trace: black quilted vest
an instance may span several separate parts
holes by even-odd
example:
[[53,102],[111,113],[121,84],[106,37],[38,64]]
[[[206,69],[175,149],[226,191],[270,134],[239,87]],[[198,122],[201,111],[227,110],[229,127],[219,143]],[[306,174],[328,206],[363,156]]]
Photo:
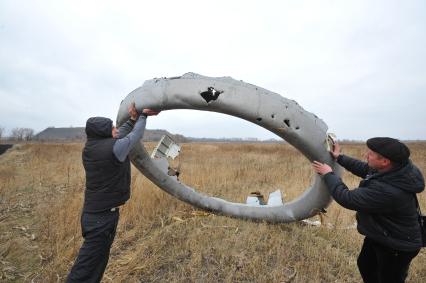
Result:
[[[86,185],[83,212],[101,212],[123,204],[130,198],[130,184],[131,180],[130,173],[130,162],[128,156],[124,162],[120,162],[115,156],[113,152],[113,147],[116,141],[111,135],[107,137],[100,135],[95,131],[90,127],[95,127],[95,130],[99,130],[98,120],[93,123],[86,123],[86,131],[88,138],[82,153],[82,157],[86,175]],[[104,131],[108,132],[108,130],[102,129]]]

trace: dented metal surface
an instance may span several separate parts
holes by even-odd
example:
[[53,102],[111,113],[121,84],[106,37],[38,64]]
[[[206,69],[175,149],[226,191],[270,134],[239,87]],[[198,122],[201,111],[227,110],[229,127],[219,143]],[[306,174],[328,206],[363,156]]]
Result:
[[[146,81],[143,85],[132,92],[122,101],[117,118],[117,125],[120,125],[129,118],[127,111],[128,106],[134,101],[138,110],[149,108],[158,110],[189,109],[218,112],[231,115],[246,120],[262,127],[278,135],[299,150],[309,161],[316,160],[332,164],[336,172],[340,172],[339,168],[331,158],[326,147],[328,137],[326,124],[312,113],[306,111],[294,101],[259,87],[227,77],[214,78],[202,76],[194,73],[188,73],[180,77],[155,79]],[[130,155],[133,164],[148,178],[163,190],[183,201],[202,209],[234,217],[273,222],[288,222],[300,220],[314,216],[327,207],[331,200],[330,196],[324,184],[319,176],[313,175],[312,184],[301,196],[291,202],[276,206],[251,206],[246,204],[229,202],[225,200],[205,195],[182,183],[176,178],[168,175],[164,161],[160,162],[152,159],[141,142],[136,145]]]

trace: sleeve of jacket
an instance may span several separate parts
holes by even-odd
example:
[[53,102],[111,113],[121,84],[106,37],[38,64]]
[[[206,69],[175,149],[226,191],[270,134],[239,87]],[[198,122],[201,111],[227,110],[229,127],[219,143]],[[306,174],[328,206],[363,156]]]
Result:
[[345,155],[339,155],[337,162],[347,170],[358,177],[365,178],[368,173],[370,169],[370,168],[367,163],[347,156]]
[[135,144],[137,142],[142,138],[145,130],[146,123],[146,119],[147,117],[143,115],[140,115],[140,116],[130,133],[129,133],[124,137],[117,139],[113,147],[113,152],[117,159],[121,162],[123,162]]
[[130,119],[123,124],[123,125],[118,128],[118,137],[119,139],[123,138],[129,134],[132,130],[136,122]]
[[324,180],[329,191],[332,196],[337,203],[346,208],[352,210],[370,213],[383,213],[390,212],[393,207],[394,198],[388,191],[380,189],[379,184],[372,183],[367,187],[360,187],[350,190],[348,188],[338,176],[331,172],[324,176]]

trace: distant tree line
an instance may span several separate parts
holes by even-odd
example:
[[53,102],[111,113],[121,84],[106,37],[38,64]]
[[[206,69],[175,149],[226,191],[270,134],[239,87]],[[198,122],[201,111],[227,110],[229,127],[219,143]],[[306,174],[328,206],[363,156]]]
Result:
[[[22,141],[29,141],[33,139],[34,135],[34,130],[30,128],[23,128],[17,127],[11,130],[11,135],[9,136],[9,140]],[[4,127],[0,127],[0,139],[6,138],[5,137],[5,129]]]
[[12,132],[11,136],[14,140],[21,141],[31,141],[34,135],[34,130],[30,128],[13,128],[11,134]]

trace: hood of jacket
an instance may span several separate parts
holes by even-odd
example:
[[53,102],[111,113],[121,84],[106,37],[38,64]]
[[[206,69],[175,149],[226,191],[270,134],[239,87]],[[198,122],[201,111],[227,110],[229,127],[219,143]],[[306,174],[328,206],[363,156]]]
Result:
[[111,119],[103,117],[92,117],[87,120],[85,130],[88,139],[110,138],[112,137],[112,127],[113,123]]
[[399,188],[399,189],[413,193],[419,193],[423,191],[425,186],[424,178],[422,174],[418,168],[410,161],[406,165],[389,172],[385,173],[381,176],[381,180],[386,183],[392,186]]

